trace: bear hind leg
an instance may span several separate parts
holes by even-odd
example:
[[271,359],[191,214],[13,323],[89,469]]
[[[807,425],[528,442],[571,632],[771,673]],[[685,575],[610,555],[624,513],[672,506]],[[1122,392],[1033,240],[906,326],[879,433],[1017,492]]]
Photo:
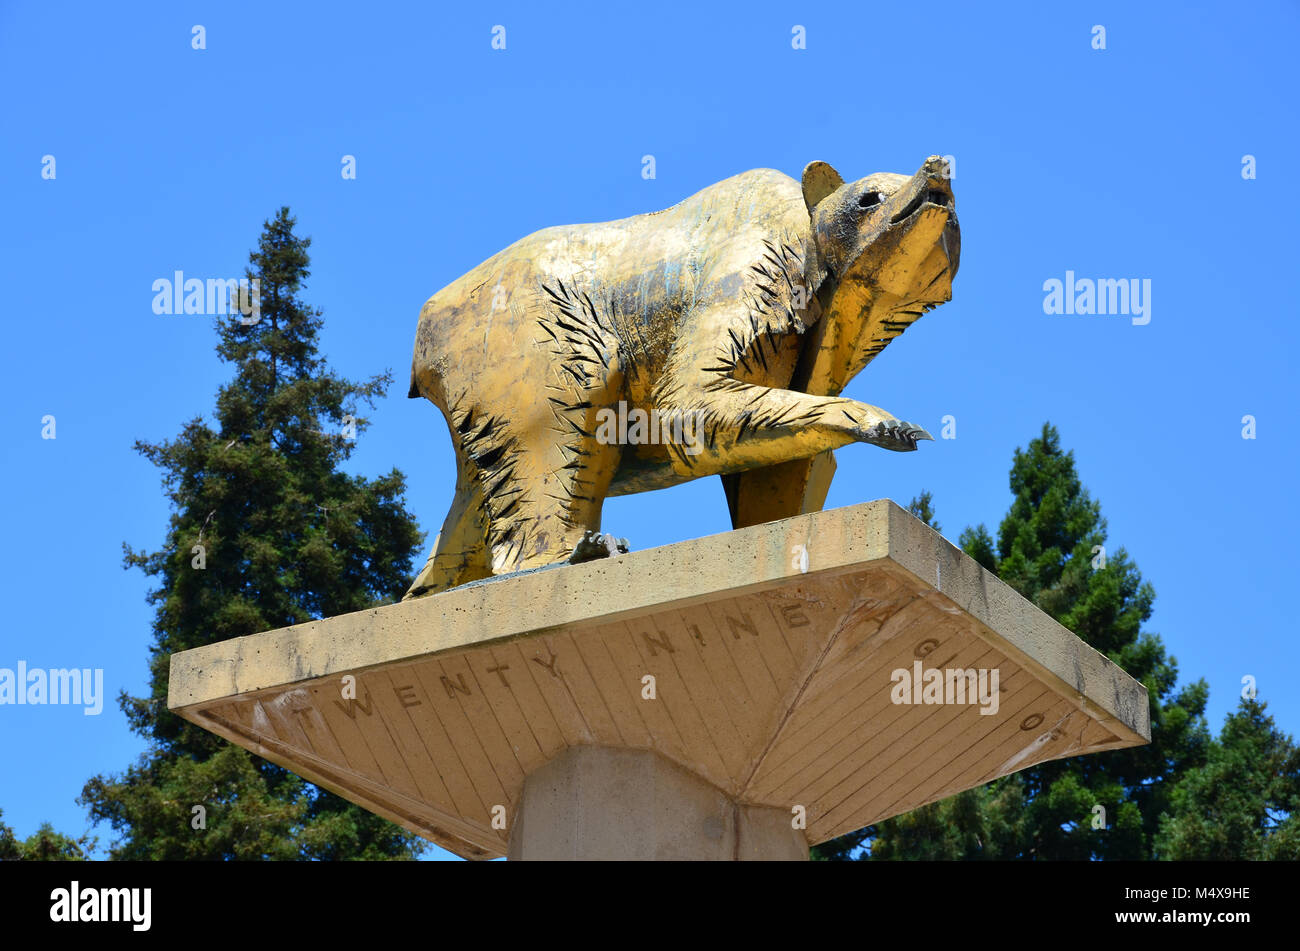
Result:
[[488,525],[482,489],[477,480],[465,473],[462,465],[451,507],[425,565],[402,599],[417,598],[491,576],[492,572],[488,556]]

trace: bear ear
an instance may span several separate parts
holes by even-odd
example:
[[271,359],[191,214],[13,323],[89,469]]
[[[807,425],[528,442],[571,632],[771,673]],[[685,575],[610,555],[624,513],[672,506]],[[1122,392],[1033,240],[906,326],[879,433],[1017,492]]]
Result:
[[810,214],[816,205],[826,197],[844,184],[843,178],[831,165],[822,161],[814,161],[807,165],[802,174],[802,191],[806,206]]

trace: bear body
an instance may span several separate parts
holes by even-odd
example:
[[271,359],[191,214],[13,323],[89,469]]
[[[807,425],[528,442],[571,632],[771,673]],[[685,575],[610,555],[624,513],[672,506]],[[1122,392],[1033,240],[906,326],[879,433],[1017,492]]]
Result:
[[421,310],[414,347],[410,395],[427,397],[444,413],[459,463],[456,496],[434,550],[407,597],[420,596],[490,575],[564,560],[600,522],[601,503],[610,495],[651,490],[706,475],[730,476],[818,455],[855,440],[907,451],[928,434],[880,409],[837,396],[845,383],[914,317],[948,297],[956,267],[957,232],[951,194],[935,158],[913,176],[878,175],[847,185],[823,162],[808,166],[801,183],[770,168],[750,171],[710,186],[667,210],[609,222],[546,228],[514,243],[432,296]]

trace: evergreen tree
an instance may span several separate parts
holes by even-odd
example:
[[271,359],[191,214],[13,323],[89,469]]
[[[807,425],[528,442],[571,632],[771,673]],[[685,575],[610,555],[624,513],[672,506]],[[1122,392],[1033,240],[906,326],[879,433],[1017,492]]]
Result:
[[874,828],[870,848],[870,858],[880,860],[983,860],[1016,858],[1025,834],[1024,812],[1025,808],[1023,783],[1014,775],[1001,782],[974,788],[881,822]]
[[[996,545],[984,525],[963,532],[959,543],[968,554],[1148,687],[1153,737],[1150,745],[1048,762],[990,784],[989,793],[996,801],[1006,784],[1020,785],[1025,804],[1021,821],[997,826],[1007,837],[992,844],[998,856],[1028,859],[1140,859],[1153,857],[1153,842],[1174,781],[1203,762],[1209,738],[1203,715],[1209,689],[1199,680],[1176,692],[1177,662],[1167,655],[1158,636],[1140,630],[1151,614],[1154,592],[1122,547],[1107,552],[1107,523],[1077,476],[1073,454],[1061,450],[1057,429],[1046,423],[1039,437],[1015,453],[1009,481],[1014,500],[999,529]],[[970,837],[957,814],[949,834],[963,841]],[[1093,829],[1093,808],[1100,805],[1105,811],[1106,828]],[[879,843],[888,854],[892,843]]]
[[[0,861],[81,861],[88,860],[97,840],[87,834],[75,839],[54,831],[50,823],[44,823],[26,840],[18,840],[13,829],[0,821]],[[0,819],[4,811],[0,810]]]
[[148,599],[155,607],[148,698],[119,698],[132,729],[149,740],[152,748],[121,776],[96,776],[86,784],[79,801],[122,836],[110,853],[117,859],[284,859],[409,858],[422,850],[424,840],[174,715],[166,707],[170,654],[214,642],[362,609],[401,598],[423,536],[404,507],[404,477],[397,469],[373,480],[339,471],[368,422],[356,415],[360,401],[372,406],[393,381],[388,372],[361,384],[335,376],[317,350],[322,311],[305,306],[298,295],[309,272],[309,238],[297,237],[289,210],[283,207],[265,226],[245,277],[260,281],[260,320],[234,313],[219,324],[217,354],[234,368],[233,379],[218,390],[214,428],[200,417],[187,422],[177,440],[156,444],[136,442],[136,449],[161,469],[172,512],[164,546],[153,553],[125,548],[125,567],[137,567],[160,582]]
[[[970,556],[1147,686],[1151,706],[1152,740],[1150,745],[1048,762],[878,824],[820,847],[827,857],[850,857],[844,841],[866,841],[872,858],[1137,859],[1154,858],[1154,843],[1175,782],[1204,763],[1210,737],[1203,716],[1209,688],[1200,680],[1176,691],[1177,667],[1157,636],[1140,629],[1150,617],[1154,593],[1123,548],[1107,551],[1107,523],[1078,478],[1072,453],[1061,451],[1058,431],[1046,423],[1039,437],[1015,453],[1009,481],[1014,500],[995,541],[984,525],[962,531],[960,545]],[[1106,829],[1092,829],[1096,805],[1105,809]],[[925,492],[911,509],[931,508]]]
[[[1203,715],[1209,689],[1202,679],[1176,691],[1177,667],[1157,635],[1140,630],[1151,614],[1155,594],[1123,547],[1107,551],[1107,522],[1077,476],[1073,453],[1061,451],[1057,429],[1046,423],[1039,437],[1015,453],[1010,478],[1013,503],[999,530],[996,551],[984,526],[962,532],[961,546],[1034,604],[1146,685],[1151,709],[1152,741],[1149,745],[1048,762],[1018,773],[1026,798],[1024,837],[1014,852],[1026,859],[1143,859],[1153,857],[1153,841],[1175,780],[1204,762],[1209,736]],[[1093,829],[1093,808],[1099,804],[1105,810],[1106,828]]]
[[937,532],[942,532],[941,525],[937,522],[932,504],[933,500],[932,493],[927,490],[922,490],[919,495],[913,498],[908,506],[908,511]]
[[1171,793],[1171,813],[1163,816],[1156,840],[1157,857],[1176,860],[1300,860],[1300,753],[1290,736],[1276,729],[1272,715],[1266,715],[1266,704],[1253,698],[1243,698],[1236,711],[1228,716],[1219,738],[1210,745],[1205,768],[1186,775]]

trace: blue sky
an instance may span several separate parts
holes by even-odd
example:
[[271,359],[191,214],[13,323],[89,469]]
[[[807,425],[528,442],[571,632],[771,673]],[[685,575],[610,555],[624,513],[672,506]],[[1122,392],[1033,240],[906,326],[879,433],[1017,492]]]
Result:
[[[514,240],[547,225],[606,220],[663,208],[741,170],[769,166],[796,177],[809,160],[828,160],[850,180],[876,171],[913,172],[928,154],[953,154],[963,253],[953,301],[923,318],[850,385],[846,393],[940,432],[944,415],[956,417],[956,436],[901,455],[859,445],[841,449],[828,507],[931,490],[945,535],[1005,514],[1012,453],[1052,421],[1109,522],[1111,547],[1125,546],[1158,593],[1152,622],[1188,679],[1210,682],[1209,723],[1217,731],[1249,674],[1285,730],[1300,726],[1293,592],[1298,440],[1293,362],[1299,344],[1292,169],[1297,150],[1295,50],[1300,14],[1295,3],[811,4],[389,4],[139,3],[127,7],[0,2],[0,197],[8,223],[0,243],[8,305],[2,396],[4,525],[0,667],[103,667],[109,701],[99,717],[71,707],[0,707],[0,809],[22,836],[45,820],[74,835],[88,826],[74,800],[88,776],[122,770],[142,749],[112,698],[145,691],[149,579],[121,568],[121,547],[158,548],[168,519],[157,472],[131,444],[173,438],[185,420],[210,411],[228,369],[215,358],[213,318],[153,314],[151,282],[165,276],[239,276],[265,219],[287,203],[314,244],[306,300],[325,309],[322,349],[338,371],[357,380],[391,368],[396,380],[348,465],[369,476],[396,466],[408,475],[408,505],[433,538],[451,497],[454,473],[445,426],[431,404],[405,398],[415,319],[426,297]],[[603,524],[641,549],[729,528],[718,480],[610,501]],[[1044,282],[1070,270],[1079,277],[1150,279],[1152,319],[1044,314]],[[356,180],[340,176],[342,156],[356,156]],[[206,27],[206,50],[191,49],[193,25]],[[1242,416],[1256,417],[1257,439],[1242,439]],[[43,416],[55,416],[57,439],[41,439]],[[1257,179],[1242,178],[1243,155],[1255,155]],[[793,26],[806,28],[806,50],[791,49]],[[490,48],[496,24],[506,27],[506,49]],[[656,178],[641,177],[643,155],[655,156]],[[1106,49],[1093,49],[1093,26],[1105,26]],[[44,155],[55,156],[56,178],[42,178]]]

